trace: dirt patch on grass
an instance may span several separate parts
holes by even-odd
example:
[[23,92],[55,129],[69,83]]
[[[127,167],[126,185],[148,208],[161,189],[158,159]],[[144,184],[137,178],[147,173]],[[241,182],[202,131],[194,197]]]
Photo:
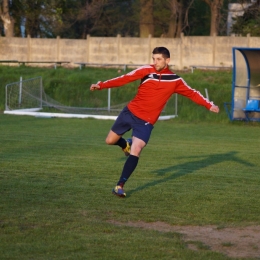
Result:
[[245,258],[253,258],[260,257],[260,226],[236,227],[231,227],[219,228],[216,226],[172,226],[166,223],[160,222],[147,223],[142,221],[136,222],[130,222],[124,223],[113,221],[108,222],[115,225],[135,227],[140,228],[154,230],[162,232],[176,232],[182,234],[184,240],[189,248],[193,250],[201,250],[201,243],[210,250],[222,253],[230,257]]

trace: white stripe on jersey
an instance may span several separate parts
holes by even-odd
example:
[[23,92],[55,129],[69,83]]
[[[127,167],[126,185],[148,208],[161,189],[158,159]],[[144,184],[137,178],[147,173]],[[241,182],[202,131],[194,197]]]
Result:
[[148,68],[152,68],[152,66],[150,65],[146,65],[142,66],[126,74],[126,75],[130,75],[130,76],[134,74],[135,74],[135,72],[141,69]]
[[187,84],[183,78],[181,78],[184,84],[190,89],[191,89],[198,94],[200,95],[198,96],[202,96],[200,97],[204,99],[204,100],[212,105],[214,105],[213,101],[211,101],[204,97],[199,91],[192,88]]

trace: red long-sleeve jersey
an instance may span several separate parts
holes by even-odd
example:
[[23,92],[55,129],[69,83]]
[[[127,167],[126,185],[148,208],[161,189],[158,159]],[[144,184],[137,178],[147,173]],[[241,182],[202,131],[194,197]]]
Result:
[[168,67],[159,72],[155,68],[153,65],[145,65],[134,70],[125,75],[102,82],[98,82],[100,89],[118,87],[122,86],[130,82],[140,79],[141,81],[136,95],[127,105],[128,109],[137,117],[154,125],[158,119],[159,116],[169,98],[175,93],[180,94],[187,97],[196,103],[210,109],[214,102],[211,102],[202,96],[200,92],[188,86],[183,79],[171,71],[170,71]]

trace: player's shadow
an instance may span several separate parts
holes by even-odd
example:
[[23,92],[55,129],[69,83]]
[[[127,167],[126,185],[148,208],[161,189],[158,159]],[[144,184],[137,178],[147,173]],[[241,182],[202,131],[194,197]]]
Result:
[[[221,154],[214,154],[206,156],[197,156],[189,157],[189,161],[181,164],[155,170],[152,173],[162,176],[162,178],[158,180],[158,179],[152,181],[140,186],[135,189],[127,191],[127,197],[134,193],[157,185],[183,176],[195,172],[204,168],[210,166],[223,162],[228,161],[236,162],[248,166],[254,166],[254,165],[244,160],[237,157],[237,151],[232,151],[227,153]],[[164,176],[169,173],[171,175]],[[200,161],[196,159],[201,158]],[[177,159],[183,159],[181,158],[174,158]]]

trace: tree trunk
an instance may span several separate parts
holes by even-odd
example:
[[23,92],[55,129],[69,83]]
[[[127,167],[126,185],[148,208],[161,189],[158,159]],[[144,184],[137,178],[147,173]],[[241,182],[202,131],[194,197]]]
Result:
[[140,0],[141,11],[140,12],[140,36],[141,38],[145,38],[149,36],[149,35],[153,36],[154,32],[153,13],[153,0]]
[[14,19],[10,16],[9,11],[9,9],[8,0],[3,0],[2,7],[0,7],[0,17],[3,22],[4,28],[4,32],[6,37],[13,37],[14,31]]
[[175,37],[178,24],[178,13],[179,15],[178,1],[176,0],[170,0],[169,2],[168,0],[169,7],[171,11],[171,15],[168,30],[167,37],[173,38]]
[[179,9],[178,20],[178,24],[176,33],[176,37],[179,38],[181,37],[181,35],[183,28],[183,9],[182,0],[179,5]]
[[167,37],[172,38],[174,38],[176,33],[177,23],[177,17],[176,15],[172,15],[171,20],[170,18],[169,26],[168,30]]
[[210,6],[211,14],[211,21],[210,32],[210,36],[213,36],[214,34],[218,35],[219,16],[220,8],[221,8],[223,4],[223,0],[202,0],[205,2]]
[[218,33],[218,8],[217,4],[213,3],[212,3],[210,7],[211,11],[211,21],[210,32],[210,36],[217,35]]
[[168,3],[172,14],[171,17],[169,24],[169,28],[168,30],[167,37],[180,37],[183,27],[183,1],[181,0],[169,0]]

